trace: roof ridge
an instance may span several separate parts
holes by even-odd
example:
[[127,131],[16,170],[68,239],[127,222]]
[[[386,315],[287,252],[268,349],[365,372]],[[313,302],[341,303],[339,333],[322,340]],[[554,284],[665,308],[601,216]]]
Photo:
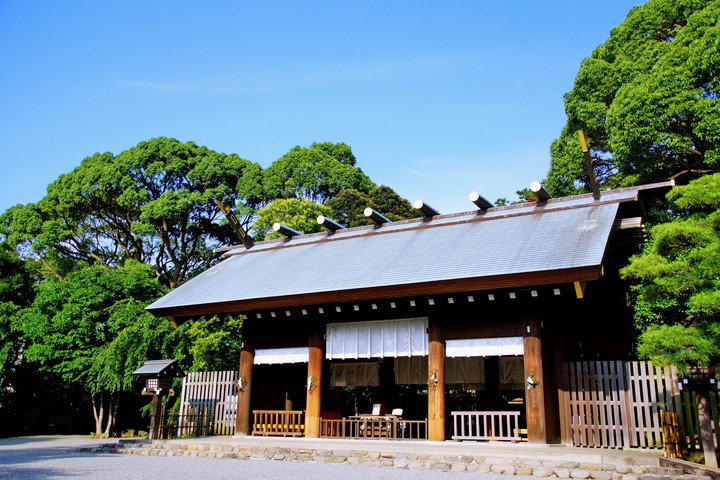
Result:
[[[386,234],[400,232],[415,228],[434,228],[456,224],[495,220],[519,216],[534,215],[557,211],[595,206],[635,200],[630,198],[619,198],[603,200],[603,196],[616,195],[620,193],[632,192],[673,186],[676,182],[670,180],[656,183],[602,191],[601,200],[594,200],[592,193],[588,193],[550,199],[544,202],[535,201],[490,208],[486,210],[477,209],[433,216],[429,221],[421,217],[384,223],[380,228],[374,225],[365,225],[347,228],[333,232],[327,231],[303,234],[289,238],[280,238],[257,242],[252,249],[242,249],[244,245],[238,245],[219,248],[214,250],[226,257],[278,248],[302,245],[315,242],[305,240],[321,237],[330,240],[336,240],[358,237],[350,234],[367,230],[367,234]],[[587,199],[593,202],[564,206],[560,204]],[[460,217],[470,217],[463,220],[453,221],[441,221]],[[409,224],[419,224],[404,228],[398,228]],[[498,215],[499,211],[508,213]],[[534,208],[528,211],[530,207]]]

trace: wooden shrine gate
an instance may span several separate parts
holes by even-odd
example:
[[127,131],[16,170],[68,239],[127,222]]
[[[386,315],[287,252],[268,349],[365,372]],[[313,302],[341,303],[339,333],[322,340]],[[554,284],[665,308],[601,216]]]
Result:
[[[187,415],[193,412],[208,412],[210,417],[209,424],[207,431],[209,435],[232,435],[235,431],[237,400],[237,385],[238,371],[216,371],[214,372],[192,372],[187,374],[183,381],[180,410],[180,417]],[[181,430],[178,434],[184,434]]]
[[[663,440],[661,411],[675,412],[678,416],[680,429],[684,432],[682,443],[688,449],[701,449],[696,402],[694,392],[680,392],[677,387],[678,381],[677,371],[674,367],[662,369],[647,362],[597,361],[593,362],[564,362],[563,367],[563,387],[560,393],[562,441],[573,446],[615,448],[663,448]],[[710,392],[711,408],[714,424],[718,426],[718,392]],[[716,429],[714,439],[718,442]]]

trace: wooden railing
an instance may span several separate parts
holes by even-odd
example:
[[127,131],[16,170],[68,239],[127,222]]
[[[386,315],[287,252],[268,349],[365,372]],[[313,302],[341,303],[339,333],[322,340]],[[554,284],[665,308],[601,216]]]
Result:
[[253,435],[267,435],[290,436],[303,436],[305,427],[304,422],[304,411],[256,410],[253,410]]
[[377,418],[321,419],[321,437],[326,438],[380,439],[391,439],[408,440],[412,439],[421,440],[427,440],[427,420],[405,420],[400,418],[378,417]]
[[494,440],[521,441],[519,422],[520,412],[504,411],[463,411],[461,412],[451,412],[453,423],[453,440]]

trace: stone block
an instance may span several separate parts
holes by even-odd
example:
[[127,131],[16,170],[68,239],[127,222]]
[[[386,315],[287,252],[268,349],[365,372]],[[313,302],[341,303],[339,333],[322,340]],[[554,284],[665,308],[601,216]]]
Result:
[[575,479],[582,480],[590,478],[591,474],[590,471],[581,469],[574,469],[576,470],[571,470],[570,474],[571,478]]
[[555,470],[554,468],[554,473],[558,478],[567,479],[565,478],[570,478],[570,470],[566,468],[557,468]]
[[492,464],[490,470],[491,472],[499,474],[510,475],[515,475],[516,471],[515,467],[511,465],[506,465]]
[[532,476],[536,477],[545,478],[549,477],[554,474],[554,470],[551,468],[544,467],[540,467],[534,468],[532,472]]
[[524,465],[522,466],[517,467],[516,472],[517,475],[527,476],[531,476],[533,472],[533,466]]
[[613,473],[605,471],[592,471],[591,474],[591,478],[595,480],[613,480]]

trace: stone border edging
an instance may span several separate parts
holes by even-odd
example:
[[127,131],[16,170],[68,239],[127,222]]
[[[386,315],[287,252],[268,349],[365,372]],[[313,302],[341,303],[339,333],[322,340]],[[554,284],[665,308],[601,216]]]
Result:
[[686,474],[683,469],[673,466],[645,466],[602,464],[474,455],[452,455],[385,452],[366,450],[351,450],[202,444],[179,444],[130,441],[102,445],[98,447],[79,449],[84,452],[130,454],[150,456],[171,456],[224,459],[343,463],[349,464],[409,469],[530,476],[539,478],[587,480],[718,480],[706,475]]
[[711,468],[706,466],[678,459],[666,458],[664,457],[659,459],[660,466],[679,469],[683,470],[686,473],[705,477],[709,477],[715,480],[720,480],[720,469]]

